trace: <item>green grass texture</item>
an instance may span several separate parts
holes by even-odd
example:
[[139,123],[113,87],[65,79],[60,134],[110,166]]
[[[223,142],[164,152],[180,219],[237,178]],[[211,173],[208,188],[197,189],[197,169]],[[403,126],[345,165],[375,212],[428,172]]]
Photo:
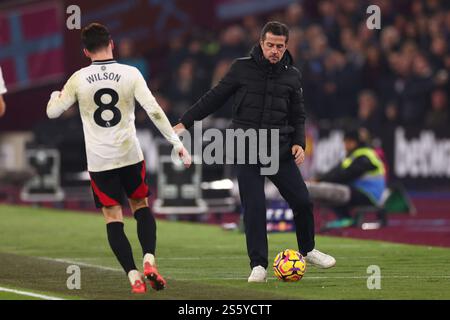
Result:
[[[292,283],[284,283],[275,278],[269,265],[267,283],[246,283],[250,270],[244,235],[236,231],[226,231],[216,226],[195,223],[157,220],[157,248],[156,257],[159,270],[168,282],[167,289],[157,292],[150,290],[146,295],[131,295],[128,279],[108,246],[105,223],[101,213],[84,213],[53,209],[0,205],[0,287],[40,293],[65,299],[175,299],[238,300],[293,299],[309,300],[374,299],[450,299],[450,249],[434,247],[398,244],[380,241],[358,240],[335,237],[316,236],[316,248],[334,256],[338,262],[334,268],[323,270],[308,266],[303,280]],[[269,234],[269,261],[273,259],[278,252],[288,248],[297,249],[294,232]],[[132,245],[136,265],[142,270],[142,253],[136,233],[136,222],[131,218],[125,218],[125,230]],[[71,274],[66,271],[69,265],[79,265],[81,272],[81,288],[70,290],[66,285]],[[379,288],[370,289],[367,285],[375,283],[369,266],[376,266],[380,269]],[[0,299],[30,299],[28,297],[0,291]]]

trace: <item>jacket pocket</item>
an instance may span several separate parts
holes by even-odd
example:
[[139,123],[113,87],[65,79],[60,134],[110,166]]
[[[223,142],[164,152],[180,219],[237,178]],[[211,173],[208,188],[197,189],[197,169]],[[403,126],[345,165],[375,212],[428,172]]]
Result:
[[248,89],[246,88],[244,88],[240,90],[236,94],[235,99],[233,105],[233,119],[235,115],[236,116],[241,106],[244,99],[247,94]]

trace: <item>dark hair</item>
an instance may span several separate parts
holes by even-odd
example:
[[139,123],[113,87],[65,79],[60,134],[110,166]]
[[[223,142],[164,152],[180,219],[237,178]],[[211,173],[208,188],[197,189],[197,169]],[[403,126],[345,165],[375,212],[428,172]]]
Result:
[[344,140],[349,140],[354,141],[358,143],[360,143],[361,139],[360,134],[358,129],[354,128],[350,128],[350,129],[345,130],[344,135]]
[[286,43],[288,42],[289,36],[289,31],[288,27],[284,24],[276,21],[271,21],[267,23],[266,23],[261,32],[260,38],[263,42],[264,41],[266,37],[266,33],[270,32],[271,33],[278,36],[285,36],[286,38]]
[[95,52],[108,46],[111,39],[110,34],[108,30],[104,25],[97,23],[92,23],[85,27],[84,27],[81,33],[81,37],[83,46],[90,52]]

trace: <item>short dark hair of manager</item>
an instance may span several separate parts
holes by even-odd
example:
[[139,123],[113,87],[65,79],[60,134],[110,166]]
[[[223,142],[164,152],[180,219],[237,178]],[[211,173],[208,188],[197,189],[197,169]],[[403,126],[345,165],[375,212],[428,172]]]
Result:
[[278,36],[283,36],[287,37],[285,42],[287,43],[289,38],[289,28],[284,24],[280,22],[276,21],[271,21],[267,23],[266,23],[261,32],[260,38],[263,42],[266,38],[266,33],[271,33]]
[[107,28],[103,25],[99,23],[92,23],[82,29],[81,36],[82,43],[84,47],[90,52],[94,53],[99,50],[105,48],[110,44],[111,36]]

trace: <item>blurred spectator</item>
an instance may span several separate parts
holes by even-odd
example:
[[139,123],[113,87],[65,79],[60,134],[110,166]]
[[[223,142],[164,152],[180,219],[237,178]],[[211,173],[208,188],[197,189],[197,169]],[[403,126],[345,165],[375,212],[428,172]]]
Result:
[[239,25],[232,25],[223,31],[220,37],[221,46],[220,50],[218,54],[218,60],[225,59],[234,59],[248,54],[250,48],[246,46],[245,39],[245,34],[243,28]]
[[383,128],[385,128],[387,133],[388,132],[392,132],[398,124],[399,122],[399,116],[398,107],[396,103],[392,101],[388,102],[384,110],[384,115]]
[[371,45],[366,50],[366,58],[362,67],[362,74],[363,88],[375,90],[375,92],[380,92],[380,83],[382,80],[383,76],[387,71],[387,64],[380,51],[378,47]]
[[132,40],[127,38],[123,38],[119,43],[118,48],[118,53],[119,57],[118,62],[132,66],[136,67],[148,82],[150,74],[149,67],[147,61],[143,58],[138,56],[135,51],[134,44]]
[[250,48],[254,45],[259,42],[260,36],[260,31],[262,27],[260,21],[256,18],[258,17],[250,15],[245,17],[244,16],[243,22],[242,24],[244,28],[247,35],[246,40],[246,47]]
[[353,65],[358,68],[360,68],[364,62],[364,55],[362,43],[356,36],[354,32],[350,28],[346,28],[341,31],[341,49],[345,52],[346,56],[346,60]]
[[[210,72],[214,67],[214,61],[212,61],[205,52],[201,40],[194,39],[189,42],[188,47],[188,59],[194,63],[195,69],[195,75],[196,81],[199,81],[204,86],[203,89],[204,90],[210,89],[205,85],[207,82],[209,83],[211,75]],[[194,93],[195,96],[198,93]]]
[[339,47],[339,30],[337,21],[336,16],[337,6],[335,2],[330,0],[321,0],[318,5],[321,18],[320,22],[324,29],[324,31],[329,41],[329,42],[332,47]]
[[353,65],[346,60],[344,55],[338,51],[334,51],[327,55],[324,62],[325,68],[325,76],[323,84],[323,98],[322,102],[329,108],[329,118],[336,119],[340,118],[353,117],[356,115],[356,99],[358,90],[360,85],[359,72]]
[[297,66],[300,62],[301,58],[301,46],[304,39],[304,35],[303,31],[299,28],[292,28],[290,31],[288,47],[294,62]]
[[[210,85],[211,88],[217,85],[222,78],[224,78],[230,67],[232,62],[233,61],[225,59],[220,61],[219,61],[215,68],[212,80],[211,87]],[[229,99],[225,105],[213,114],[212,117],[217,118],[231,119],[232,117],[232,99]]]
[[382,91],[384,101],[391,100],[395,100],[399,108],[399,119],[402,124],[407,125],[417,125],[422,122],[427,105],[428,95],[434,84],[431,69],[427,60],[423,55],[417,55],[413,58],[405,51],[402,53],[392,53],[388,56],[390,69],[394,73],[387,76],[382,85]]
[[311,21],[310,20],[305,14],[305,10],[300,2],[295,2],[291,4],[286,8],[284,22],[288,25],[293,27],[296,26],[301,27],[303,28],[308,26]]
[[[186,107],[193,97],[205,92],[233,59],[247,55],[250,48],[258,41],[261,22],[269,20],[280,20],[288,24],[291,30],[288,46],[297,67],[302,69],[304,77],[304,95],[308,114],[317,120],[326,119],[358,118],[362,111],[361,100],[372,100],[358,97],[367,95],[361,94],[361,90],[370,90],[377,103],[376,116],[385,118],[388,125],[424,125],[428,111],[431,92],[437,87],[449,90],[448,71],[450,64],[449,42],[450,38],[450,19],[449,2],[441,0],[404,0],[400,1],[378,0],[325,0],[295,1],[284,9],[265,16],[248,15],[216,30],[195,30],[185,38],[180,37],[169,40],[168,65],[173,79],[163,87],[176,113]],[[373,4],[379,6],[382,13],[382,30],[369,30],[366,24],[368,6]],[[188,58],[193,64],[185,66]],[[188,94],[194,84],[194,93]]]
[[381,47],[385,54],[387,54],[392,51],[395,51],[399,49],[400,39],[400,35],[398,31],[395,27],[391,26],[382,29],[381,35],[380,42]]
[[369,132],[377,134],[380,129],[381,121],[379,112],[378,107],[378,102],[374,92],[369,90],[364,90],[359,93],[358,99],[358,115],[359,125],[366,128]]
[[181,64],[170,82],[170,84],[166,90],[163,90],[170,98],[173,104],[173,111],[176,116],[181,116],[201,95],[204,90],[203,84],[195,77],[195,65],[193,59],[186,59]]
[[423,4],[422,0],[413,0],[411,4],[411,12],[413,16],[413,18],[422,16],[424,11]]
[[449,118],[448,95],[443,89],[437,89],[432,92],[431,97],[431,110],[429,110],[426,116],[426,120],[425,125],[429,128],[434,129],[438,129],[447,128],[450,123]]
[[413,72],[405,81],[403,90],[400,95],[401,103],[401,117],[403,124],[410,125],[420,125],[423,121],[426,111],[429,99],[429,95],[434,86],[433,73],[428,61],[423,54],[418,54],[412,61]]
[[445,56],[448,52],[448,46],[444,36],[443,35],[439,35],[432,39],[430,50],[430,60],[432,65],[435,70],[437,69],[441,69],[445,68],[444,62]]
[[352,26],[355,26],[357,22],[358,21],[362,19],[364,12],[362,8],[363,6],[361,2],[357,0],[340,0],[338,1],[340,8],[341,12],[347,16],[351,22]]
[[169,40],[168,58],[167,63],[171,74],[172,74],[178,69],[180,64],[185,60],[188,55],[188,50],[185,48],[184,43],[182,37],[174,37]]
[[375,31],[371,29],[367,28],[366,22],[365,21],[361,22],[360,21],[357,31],[357,37],[365,46],[369,45],[373,45],[373,46],[377,45],[378,41],[377,40]]

